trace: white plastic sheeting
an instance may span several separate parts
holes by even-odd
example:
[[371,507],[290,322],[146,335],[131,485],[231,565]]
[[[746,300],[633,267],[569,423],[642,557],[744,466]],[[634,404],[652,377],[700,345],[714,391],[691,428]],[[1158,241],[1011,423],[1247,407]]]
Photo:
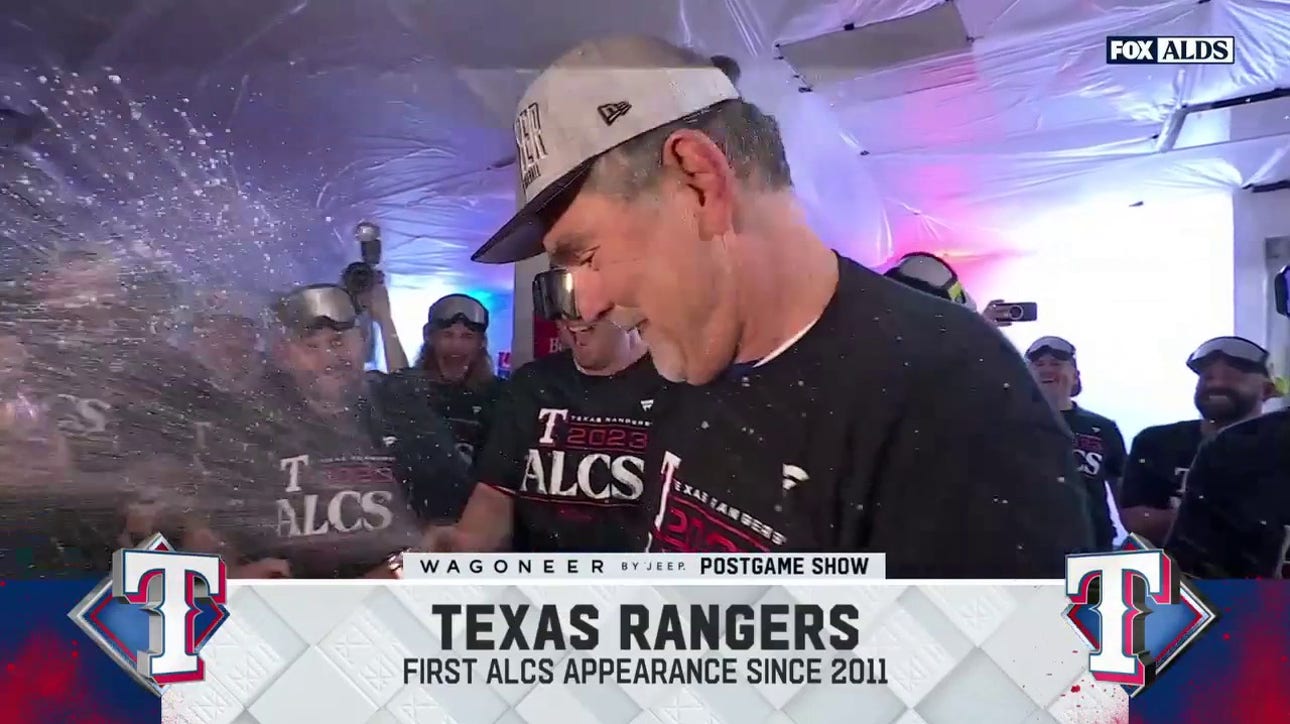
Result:
[[[263,252],[246,253],[239,240],[256,235],[263,247],[295,250],[285,276],[329,275],[355,253],[347,232],[359,218],[376,218],[386,230],[387,267],[404,284],[506,290],[511,270],[471,265],[468,253],[502,222],[514,203],[510,126],[514,103],[532,72],[581,39],[608,33],[648,32],[741,60],[745,94],[780,117],[800,192],[822,234],[837,247],[871,265],[913,248],[988,255],[1044,243],[1022,237],[1026,220],[1068,204],[1122,206],[1154,196],[1229,189],[1286,177],[1290,121],[1275,114],[1245,140],[1230,143],[1220,122],[1209,144],[1160,154],[1156,138],[1179,107],[1290,86],[1290,1],[1270,0],[955,0],[972,44],[959,54],[863,73],[834,68],[807,94],[776,47],[920,12],[939,0],[589,0],[432,2],[428,0],[114,0],[110,2],[48,1],[0,4],[0,103],[22,111],[39,106],[64,120],[32,141],[49,178],[73,204],[96,195],[143,198],[141,217],[183,216],[182,247],[221,247],[220,263],[241,277],[266,270]],[[1103,39],[1108,35],[1235,35],[1236,64],[1193,66],[1106,66]],[[183,167],[209,157],[205,175],[231,184],[251,211],[238,216],[188,209],[210,202],[158,193],[183,187]],[[143,108],[105,125],[60,105],[69,85],[98,87],[98,95],[72,97],[80,106]],[[202,225],[214,218],[235,226],[202,240]],[[131,153],[138,155],[128,183],[122,169]],[[1,178],[13,179],[14,156],[8,155]]]

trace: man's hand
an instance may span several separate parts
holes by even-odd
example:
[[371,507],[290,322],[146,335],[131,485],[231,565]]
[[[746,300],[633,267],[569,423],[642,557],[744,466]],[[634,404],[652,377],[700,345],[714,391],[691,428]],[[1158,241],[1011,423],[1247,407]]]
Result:
[[481,535],[471,533],[457,525],[452,526],[433,526],[426,531],[419,546],[414,551],[419,552],[442,553],[494,553],[503,550],[504,545],[489,540]]
[[385,284],[382,276],[378,276],[375,285],[368,291],[358,295],[358,301],[371,315],[373,319],[379,322],[392,320],[391,307],[388,289]]
[[981,313],[987,322],[996,327],[1004,327],[1012,325],[1012,321],[1003,320],[999,318],[999,307],[1005,303],[1005,300],[997,299],[989,302]]
[[464,536],[456,526],[431,526],[425,532],[420,543],[414,550],[418,552],[443,553],[466,552],[470,549],[464,546]]
[[401,576],[398,568],[390,562],[385,562],[370,571],[362,577],[366,579],[399,579]]

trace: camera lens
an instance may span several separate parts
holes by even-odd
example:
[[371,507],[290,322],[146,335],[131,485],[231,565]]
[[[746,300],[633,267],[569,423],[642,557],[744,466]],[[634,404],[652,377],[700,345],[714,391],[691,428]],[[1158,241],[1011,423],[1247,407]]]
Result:
[[374,271],[371,266],[362,262],[355,262],[346,268],[342,276],[342,286],[353,295],[361,294],[371,289],[374,284]]
[[1007,316],[1013,321],[1020,321],[1024,316],[1024,310],[1018,305],[1012,305],[1008,308],[1008,312]]

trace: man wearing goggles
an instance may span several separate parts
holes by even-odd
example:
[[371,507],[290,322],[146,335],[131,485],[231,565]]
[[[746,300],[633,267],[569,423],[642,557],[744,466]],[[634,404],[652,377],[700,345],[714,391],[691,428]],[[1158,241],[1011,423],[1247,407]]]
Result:
[[[1208,578],[1290,578],[1290,410],[1282,410],[1235,423],[1218,431],[1211,440],[1202,444],[1185,477],[1183,497],[1164,547],[1187,573]],[[1239,338],[1224,338],[1209,347],[1222,357],[1236,357],[1229,361],[1253,376],[1271,373],[1262,348]],[[1227,408],[1234,414],[1249,404],[1230,404],[1242,395],[1228,395]],[[1242,387],[1234,376],[1229,387]],[[1215,361],[1201,367],[1208,372]],[[1265,386],[1261,394],[1270,394]]]
[[[912,252],[904,256],[883,275],[888,278],[941,299],[978,311],[977,303],[964,287],[956,272],[946,261],[935,255],[924,252]],[[1009,313],[1012,306],[1000,299],[991,301],[981,313],[984,320],[997,327],[1006,327],[1012,324]]]
[[664,383],[652,364],[638,332],[626,331],[606,319],[580,321],[567,270],[554,270],[537,275],[533,284],[535,315],[555,321],[566,349],[521,367],[509,381],[487,444],[476,463],[477,485],[454,535],[439,542],[440,549],[487,551],[507,548],[544,552],[626,552],[643,547],[644,518],[640,512],[645,483],[644,463],[654,402]]
[[1157,543],[1163,541],[1175,517],[1175,512],[1184,495],[1184,480],[1200,445],[1224,428],[1259,415],[1265,402],[1277,393],[1271,375],[1268,352],[1256,343],[1240,337],[1224,336],[1205,341],[1188,357],[1187,366],[1198,376],[1193,401],[1202,418],[1147,428],[1139,433],[1131,445],[1120,502],[1124,521],[1129,530]]
[[328,283],[299,288],[281,298],[272,311],[275,336],[272,342],[273,384],[280,396],[265,400],[264,417],[244,430],[214,430],[207,437],[224,435],[236,440],[252,438],[252,452],[264,452],[268,466],[258,470],[253,484],[228,493],[229,504],[212,513],[207,537],[222,539],[224,555],[242,562],[258,561],[263,565],[241,569],[245,577],[353,578],[391,575],[387,562],[420,542],[428,525],[453,523],[459,514],[467,494],[465,464],[457,457],[447,425],[435,415],[391,418],[377,402],[382,396],[363,371],[367,343],[354,303],[345,289]]
[[[487,263],[511,263],[543,253],[571,273],[580,316],[639,329],[663,378],[685,383],[667,395],[651,433],[646,492],[656,510],[649,548],[658,551],[884,551],[892,577],[1058,577],[1065,571],[1065,554],[1094,547],[1088,524],[1068,512],[1087,504],[1075,477],[1068,436],[1043,402],[1019,357],[979,316],[906,288],[835,254],[804,222],[777,122],[738,94],[732,61],[705,58],[654,38],[620,37],[587,41],[561,57],[529,86],[515,116],[522,208],[473,257]],[[968,423],[985,410],[997,421],[992,427]]]
[[388,385],[388,402],[391,414],[408,407],[428,405],[451,426],[460,456],[470,465],[486,438],[501,385],[495,374],[487,342],[489,312],[478,300],[463,294],[450,294],[438,300],[429,307],[427,322],[423,328],[423,344],[414,369],[397,372]]
[[1121,525],[1114,493],[1122,477],[1125,463],[1125,444],[1121,432],[1114,421],[1079,406],[1073,399],[1081,393],[1082,387],[1074,346],[1063,338],[1052,336],[1038,338],[1026,351],[1025,356],[1044,396],[1063,419],[1074,436],[1076,461],[1080,473],[1087,486],[1088,499],[1097,503],[1093,508],[1093,524],[1100,545],[1108,550],[1128,536]]

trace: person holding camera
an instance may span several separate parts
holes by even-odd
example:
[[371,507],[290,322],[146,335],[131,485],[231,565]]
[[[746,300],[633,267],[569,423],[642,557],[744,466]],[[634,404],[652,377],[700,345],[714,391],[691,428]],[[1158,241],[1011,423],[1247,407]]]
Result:
[[382,254],[382,245],[379,226],[371,222],[363,221],[355,227],[354,236],[359,245],[361,260],[350,264],[343,270],[340,284],[349,294],[359,312],[368,315],[377,328],[381,339],[386,371],[392,372],[406,368],[409,364],[393,321],[389,296],[384,273],[378,269]]

